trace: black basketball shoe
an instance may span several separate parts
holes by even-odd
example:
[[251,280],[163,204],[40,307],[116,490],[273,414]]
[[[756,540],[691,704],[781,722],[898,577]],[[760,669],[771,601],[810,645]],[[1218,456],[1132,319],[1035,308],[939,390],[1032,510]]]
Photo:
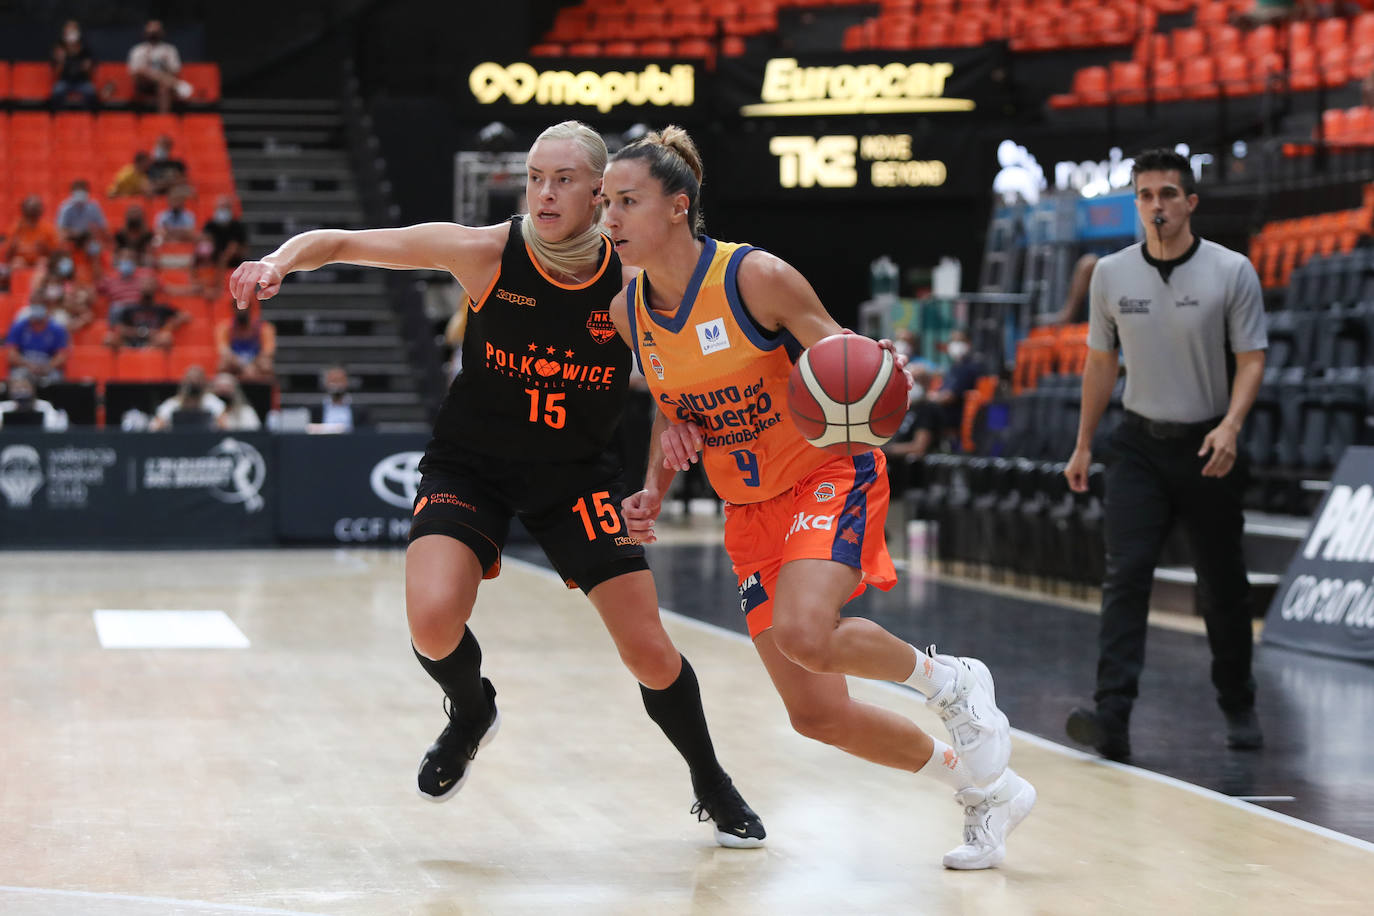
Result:
[[461,789],[471,772],[470,764],[478,749],[490,743],[500,728],[500,714],[494,702],[495,690],[489,679],[483,678],[482,682],[489,702],[489,712],[479,714],[475,722],[471,719],[461,720],[450,699],[445,695],[444,708],[450,722],[423,756],[417,776],[417,789],[422,798],[435,802],[445,801]]
[[749,807],[740,794],[734,787],[731,779],[727,777],[711,790],[699,796],[689,812],[696,815],[699,821],[714,820],[716,841],[719,845],[734,848],[752,848],[762,846],[767,833],[758,815]]

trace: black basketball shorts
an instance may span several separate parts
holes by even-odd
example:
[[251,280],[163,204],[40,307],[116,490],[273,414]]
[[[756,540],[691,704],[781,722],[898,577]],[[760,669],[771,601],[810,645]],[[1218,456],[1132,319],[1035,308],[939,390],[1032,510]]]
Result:
[[642,544],[627,534],[619,506],[626,493],[618,455],[607,453],[588,460],[562,462],[525,462],[470,453],[445,455],[443,461],[424,461],[413,512],[410,540],[434,533],[454,537],[474,551],[488,579],[497,576],[512,517],[518,517],[569,587],[589,591],[602,582],[623,574],[648,568]]

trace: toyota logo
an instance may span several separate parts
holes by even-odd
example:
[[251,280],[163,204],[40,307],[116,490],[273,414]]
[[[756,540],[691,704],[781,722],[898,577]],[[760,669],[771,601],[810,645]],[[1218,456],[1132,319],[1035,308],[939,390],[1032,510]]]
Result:
[[421,475],[418,466],[424,452],[408,451],[390,455],[379,461],[370,472],[370,485],[375,495],[388,504],[403,509],[410,509],[414,502]]

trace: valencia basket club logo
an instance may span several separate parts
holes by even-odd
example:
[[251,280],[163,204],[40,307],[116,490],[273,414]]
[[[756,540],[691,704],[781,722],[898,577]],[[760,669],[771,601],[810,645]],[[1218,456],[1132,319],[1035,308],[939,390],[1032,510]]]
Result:
[[607,343],[617,335],[617,329],[611,318],[609,310],[595,310],[590,313],[586,326],[593,339],[600,344]]

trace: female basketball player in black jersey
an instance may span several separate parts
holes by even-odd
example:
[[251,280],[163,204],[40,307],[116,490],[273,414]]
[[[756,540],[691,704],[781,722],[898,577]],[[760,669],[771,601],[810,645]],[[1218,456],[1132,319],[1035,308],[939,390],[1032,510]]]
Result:
[[563,122],[542,132],[526,158],[529,217],[483,228],[440,223],[361,231],[315,230],[294,237],[262,260],[242,264],[230,279],[230,291],[241,306],[276,295],[285,276],[331,263],[449,271],[469,293],[471,311],[463,346],[463,369],[443,403],[424,457],[406,560],[406,605],[413,648],[421,665],[444,690],[449,723],[421,761],[417,789],[427,800],[444,801],[461,788],[470,771],[469,762],[500,726],[491,683],[480,675],[481,650],[468,625],[480,581],[496,576],[511,517],[518,516],[567,583],[587,593],[641,689],[647,711],[688,762],[697,801],[692,812],[715,821],[717,843],[734,847],[761,846],[766,831],[715,758],[695,674],[662,627],[655,586],[640,543],[629,535],[616,508],[625,492],[611,442],[625,403],[631,357],[607,310],[628,275],[598,224],[607,148],[598,133],[578,122]]

